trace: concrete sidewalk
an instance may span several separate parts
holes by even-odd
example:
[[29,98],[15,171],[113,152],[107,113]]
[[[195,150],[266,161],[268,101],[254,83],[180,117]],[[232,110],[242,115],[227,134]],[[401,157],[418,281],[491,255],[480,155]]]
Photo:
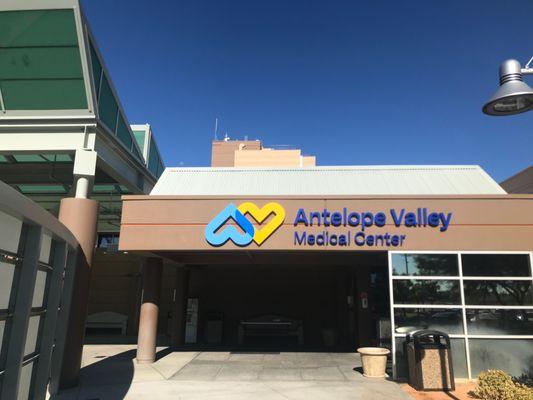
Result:
[[198,399],[255,399],[259,400],[298,399],[312,400],[329,399],[341,400],[345,399],[400,400],[411,399],[396,383],[382,379],[364,378],[355,368],[361,366],[358,355],[347,353],[245,353],[213,352],[170,352],[164,348],[158,348],[158,361],[149,365],[138,365],[135,361],[135,345],[86,345],[84,349],[83,366],[80,387],[65,392],[54,398],[60,400],[87,400],[152,399],[156,400],[177,399],[187,400]]

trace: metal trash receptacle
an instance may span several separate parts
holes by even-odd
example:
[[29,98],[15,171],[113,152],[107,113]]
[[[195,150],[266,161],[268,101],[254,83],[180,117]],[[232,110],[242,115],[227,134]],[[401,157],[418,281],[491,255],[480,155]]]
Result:
[[422,330],[406,336],[406,346],[409,376],[409,384],[417,390],[440,390],[444,391],[455,390],[455,386],[450,338],[446,333],[433,330]]

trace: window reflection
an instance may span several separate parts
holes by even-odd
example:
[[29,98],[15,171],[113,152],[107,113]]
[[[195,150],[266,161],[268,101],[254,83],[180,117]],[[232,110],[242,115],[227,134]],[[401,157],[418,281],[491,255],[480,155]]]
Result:
[[393,275],[408,276],[458,276],[458,259],[456,254],[392,254]]
[[529,256],[525,254],[464,254],[461,256],[463,273],[464,276],[495,276],[522,277],[531,276],[531,269]]
[[401,309],[395,309],[395,333],[405,333],[413,330],[426,329],[432,329],[442,331],[448,334],[463,334],[462,313],[460,309],[409,309],[403,308]]
[[395,304],[449,304],[460,305],[459,281],[437,280],[396,280],[393,282],[394,298]]
[[533,291],[531,281],[486,281],[477,280],[473,281],[464,281],[465,301],[467,305],[533,305]]
[[503,370],[513,376],[520,376],[523,374],[531,374],[531,369],[533,365],[533,340],[497,339],[470,339],[469,344],[472,374],[475,378],[480,372],[490,369],[496,369]]
[[469,309],[466,311],[467,317],[467,323],[469,334],[514,335],[526,335],[533,333],[533,309],[525,310],[508,309],[504,310],[500,309]]

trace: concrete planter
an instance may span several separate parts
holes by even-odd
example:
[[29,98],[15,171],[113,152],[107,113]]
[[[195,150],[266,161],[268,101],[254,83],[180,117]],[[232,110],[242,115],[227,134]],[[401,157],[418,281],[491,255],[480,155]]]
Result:
[[357,348],[357,351],[361,355],[361,359],[363,368],[363,375],[366,377],[378,378],[382,378],[386,376],[386,369],[387,357],[390,352],[387,348],[370,347]]

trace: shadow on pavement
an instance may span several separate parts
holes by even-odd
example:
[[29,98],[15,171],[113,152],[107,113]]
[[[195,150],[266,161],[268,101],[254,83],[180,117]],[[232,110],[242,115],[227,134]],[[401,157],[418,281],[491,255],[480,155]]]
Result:
[[[62,391],[58,394],[50,397],[51,400],[73,400],[79,398],[90,400],[120,400],[124,398],[128,392],[134,377],[135,370],[134,366],[136,354],[136,349],[131,349],[118,354],[106,357],[82,368],[80,372],[80,383],[78,387],[71,389]],[[168,347],[156,353],[156,361],[164,357],[172,352]]]

